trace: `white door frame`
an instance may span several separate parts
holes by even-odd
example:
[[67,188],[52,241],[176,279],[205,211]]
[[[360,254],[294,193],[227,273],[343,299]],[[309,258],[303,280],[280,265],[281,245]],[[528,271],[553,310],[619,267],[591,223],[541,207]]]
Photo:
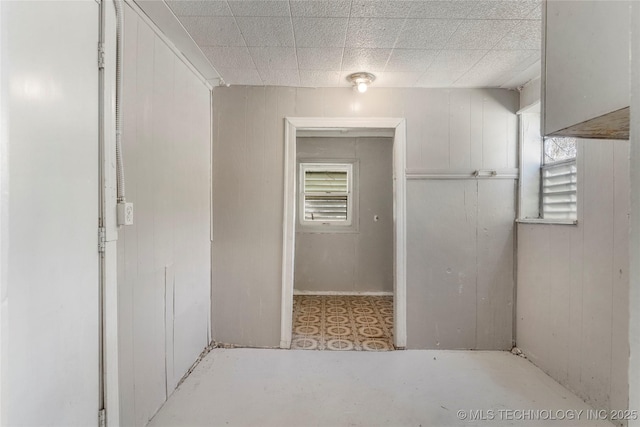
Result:
[[394,129],[393,148],[393,212],[394,234],[394,345],[398,348],[405,348],[407,335],[406,324],[406,122],[404,118],[333,118],[311,117],[286,117],[285,122],[284,199],[282,280],[281,329],[280,348],[290,348],[292,337],[295,241],[297,176],[296,169],[296,142],[298,130],[325,130],[350,128]]

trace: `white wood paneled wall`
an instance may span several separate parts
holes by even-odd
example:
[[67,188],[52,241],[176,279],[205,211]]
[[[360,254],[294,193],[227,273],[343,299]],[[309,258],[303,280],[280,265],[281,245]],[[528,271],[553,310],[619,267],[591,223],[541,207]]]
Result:
[[518,232],[517,344],[532,362],[597,408],[626,409],[628,405],[628,379],[627,374],[629,351],[628,337],[629,253],[629,142],[625,141],[579,140],[578,149],[578,226],[519,224]]
[[[214,89],[214,171],[213,184],[214,218],[212,322],[216,341],[255,346],[278,346],[280,337],[281,260],[282,234],[284,117],[404,117],[407,121],[407,173],[416,175],[452,171],[469,177],[474,170],[513,169],[517,167],[517,117],[519,99],[518,92],[496,89],[483,90],[405,89],[373,88],[363,95],[348,88],[324,89],[238,86]],[[514,180],[490,179],[485,183],[474,180],[411,181],[408,185],[408,224],[430,221],[426,209],[437,209],[432,205],[446,203],[447,198],[459,198],[460,204],[451,203],[438,226],[457,231],[456,250],[446,261],[455,266],[465,261],[467,247],[477,250],[475,241],[460,231],[472,226],[471,236],[488,230],[477,248],[497,257],[508,255],[503,264],[494,258],[483,260],[490,271],[478,270],[479,296],[493,300],[478,300],[468,305],[473,314],[463,326],[465,331],[482,326],[478,332],[437,346],[433,328],[419,326],[434,314],[427,311],[432,303],[447,307],[436,320],[441,324],[459,324],[461,314],[451,305],[446,293],[456,293],[457,289],[422,270],[418,265],[430,264],[437,268],[431,255],[438,250],[438,242],[429,238],[424,228],[407,229],[413,243],[408,246],[408,298],[417,297],[408,314],[409,346],[415,348],[506,348],[511,342],[513,274],[503,281],[513,256]],[[468,222],[464,215],[464,195],[466,186],[470,186],[468,204],[480,193],[481,207],[477,221]],[[466,289],[475,296],[475,283]]]
[[135,224],[121,229],[118,243],[121,421],[123,425],[145,425],[175,388],[178,382],[208,343],[208,329],[210,302],[210,91],[128,5],[125,16],[123,135],[127,198],[135,207]]

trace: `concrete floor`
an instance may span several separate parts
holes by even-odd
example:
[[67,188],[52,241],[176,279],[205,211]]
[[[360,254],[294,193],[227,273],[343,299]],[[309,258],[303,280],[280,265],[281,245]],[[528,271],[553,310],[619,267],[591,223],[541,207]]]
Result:
[[254,349],[216,349],[207,355],[186,381],[178,389],[150,422],[149,426],[296,426],[483,426],[487,425],[514,426],[612,426],[609,422],[597,420],[587,404],[553,380],[528,361],[507,352],[450,351],[337,352]]

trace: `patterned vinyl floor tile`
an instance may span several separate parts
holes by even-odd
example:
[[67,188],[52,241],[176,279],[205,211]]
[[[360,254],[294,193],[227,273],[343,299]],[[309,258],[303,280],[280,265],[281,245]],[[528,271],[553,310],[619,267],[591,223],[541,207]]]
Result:
[[393,341],[393,300],[391,296],[330,296],[294,295],[293,315],[292,349],[350,351],[385,351],[394,350]]

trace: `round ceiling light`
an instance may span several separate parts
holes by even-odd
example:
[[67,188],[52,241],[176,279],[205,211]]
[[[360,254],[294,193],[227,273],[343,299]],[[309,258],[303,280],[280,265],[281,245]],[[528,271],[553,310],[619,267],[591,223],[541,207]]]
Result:
[[365,72],[358,72],[348,75],[347,79],[358,91],[362,93],[367,91],[368,86],[377,78],[373,74]]

